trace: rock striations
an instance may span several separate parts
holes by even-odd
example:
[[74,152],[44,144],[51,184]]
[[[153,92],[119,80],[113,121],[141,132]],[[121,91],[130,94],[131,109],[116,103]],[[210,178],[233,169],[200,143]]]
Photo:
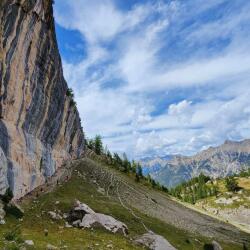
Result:
[[84,137],[81,126],[79,115],[71,96],[68,92],[67,84],[63,76],[61,60],[58,50],[55,32],[52,4],[52,0],[0,0],[0,7],[0,123],[0,193],[3,193],[9,185],[17,199],[41,184],[59,168],[64,161],[79,156],[84,149]]

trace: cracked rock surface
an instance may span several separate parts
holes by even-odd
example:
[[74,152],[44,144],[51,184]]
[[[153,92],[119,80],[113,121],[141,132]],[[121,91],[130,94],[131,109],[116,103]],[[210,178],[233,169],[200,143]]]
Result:
[[84,137],[81,127],[79,115],[71,96],[67,93],[68,87],[63,75],[62,66],[57,44],[54,23],[52,4],[52,0],[0,0],[0,7],[0,193],[3,194],[9,185],[17,198],[21,197],[43,183],[67,160],[77,157],[84,151]]

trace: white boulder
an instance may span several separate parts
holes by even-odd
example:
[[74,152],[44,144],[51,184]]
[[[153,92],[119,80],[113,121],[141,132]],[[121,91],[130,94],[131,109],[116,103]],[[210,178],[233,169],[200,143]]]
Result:
[[48,243],[46,247],[47,250],[54,250],[59,249],[57,247],[53,245]]
[[176,250],[165,238],[160,235],[158,235],[152,232],[153,231],[148,231],[150,232],[144,234],[136,239],[135,242],[139,244],[147,247],[151,250]]
[[25,244],[29,246],[34,246],[34,244],[33,240],[25,240]]
[[56,220],[61,220],[62,218],[63,217],[59,214],[55,212],[51,211],[48,212],[48,213],[51,218],[51,219]]
[[79,227],[89,228],[96,227],[104,227],[105,229],[114,233],[119,233],[125,235],[127,235],[128,231],[127,226],[123,223],[117,220],[110,216],[98,213],[93,213],[95,214],[86,214],[79,225]]
[[68,215],[67,219],[70,224],[76,227],[85,228],[97,228],[99,227],[104,228],[109,231],[115,233],[120,233],[124,235],[128,235],[128,230],[127,226],[123,223],[119,221],[108,215],[103,214],[99,213],[95,213],[90,207],[85,204],[80,202],[81,201],[76,201],[74,208],[72,209]]

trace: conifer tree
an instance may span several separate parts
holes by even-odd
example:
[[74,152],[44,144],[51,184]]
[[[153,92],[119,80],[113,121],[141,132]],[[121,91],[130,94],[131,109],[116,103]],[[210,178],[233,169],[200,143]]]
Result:
[[96,135],[94,142],[94,148],[95,152],[97,155],[101,155],[103,152],[103,145],[102,140],[100,135]]

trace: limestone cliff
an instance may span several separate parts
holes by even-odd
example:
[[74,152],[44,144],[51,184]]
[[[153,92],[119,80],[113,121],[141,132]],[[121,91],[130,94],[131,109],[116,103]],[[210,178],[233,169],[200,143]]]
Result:
[[79,156],[84,149],[84,138],[78,112],[68,92],[68,88],[63,76],[61,60],[58,50],[55,32],[52,4],[52,0],[0,0],[0,7],[0,123],[0,190],[2,194],[9,185],[17,198],[23,195],[42,183],[58,169],[64,161]]

